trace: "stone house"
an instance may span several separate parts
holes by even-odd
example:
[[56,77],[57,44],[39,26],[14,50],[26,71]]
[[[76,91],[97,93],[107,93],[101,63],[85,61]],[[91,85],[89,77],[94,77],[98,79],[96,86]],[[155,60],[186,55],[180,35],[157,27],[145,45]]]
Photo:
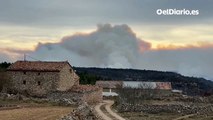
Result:
[[12,90],[21,93],[26,93],[32,96],[43,96],[49,93],[49,92],[58,91],[66,91],[70,89],[74,86],[79,84],[79,78],[78,76],[73,69],[71,65],[67,61],[59,62],[54,62],[34,61],[18,61],[14,63],[7,69],[8,76],[10,77],[11,86],[10,90]]

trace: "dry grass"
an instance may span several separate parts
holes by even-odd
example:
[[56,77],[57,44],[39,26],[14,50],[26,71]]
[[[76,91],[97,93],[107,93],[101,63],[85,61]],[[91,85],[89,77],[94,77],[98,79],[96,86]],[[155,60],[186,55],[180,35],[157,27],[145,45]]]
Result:
[[6,110],[1,110],[0,113],[0,120],[54,120],[59,118],[71,112],[72,110],[72,108],[68,107],[51,106],[47,107],[41,107],[25,108],[18,109]]

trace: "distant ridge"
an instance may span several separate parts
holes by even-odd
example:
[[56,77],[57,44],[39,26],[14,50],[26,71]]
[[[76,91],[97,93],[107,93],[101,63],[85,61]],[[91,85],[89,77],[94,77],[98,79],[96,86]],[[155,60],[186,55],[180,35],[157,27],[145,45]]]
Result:
[[168,72],[149,70],[144,70],[128,69],[124,69],[104,68],[90,68],[78,67],[74,67],[74,68],[77,72],[77,74],[87,74],[97,76],[97,78],[101,78],[103,80],[116,80],[135,81],[146,81],[165,82],[171,82],[172,84],[173,89],[176,89],[183,90],[185,94],[192,95],[202,95],[211,94],[213,91],[213,82],[209,80],[203,79],[205,78],[192,77],[184,76],[180,74],[173,72]]

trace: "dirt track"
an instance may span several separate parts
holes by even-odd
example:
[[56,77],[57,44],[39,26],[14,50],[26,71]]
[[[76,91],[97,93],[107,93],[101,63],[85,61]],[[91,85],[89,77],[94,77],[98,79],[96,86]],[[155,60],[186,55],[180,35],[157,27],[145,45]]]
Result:
[[[125,119],[118,115],[118,114],[111,110],[111,107],[114,103],[115,102],[110,100],[106,100],[104,101],[102,102],[104,103],[101,103],[96,106],[95,107],[96,112],[103,118],[101,119],[108,120],[125,120]],[[100,109],[102,105],[103,107],[104,105],[104,109],[107,111],[105,112]]]
[[172,120],[181,120],[186,119],[192,116],[197,115],[195,114],[191,114],[183,116],[182,116],[175,119]]
[[24,108],[8,110],[1,110],[0,113],[0,120],[54,120],[63,116],[71,112],[72,110],[71,108],[65,107],[39,107],[35,108]]

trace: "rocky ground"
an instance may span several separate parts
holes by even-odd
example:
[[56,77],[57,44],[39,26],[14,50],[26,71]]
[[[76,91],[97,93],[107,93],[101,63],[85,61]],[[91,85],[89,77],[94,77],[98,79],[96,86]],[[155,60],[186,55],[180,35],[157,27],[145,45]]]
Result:
[[178,95],[180,96],[172,96],[163,98],[157,98],[150,100],[144,100],[142,104],[130,104],[126,102],[122,101],[121,103],[114,106],[119,112],[121,116],[127,119],[132,120],[142,120],[140,119],[149,120],[212,120],[213,118],[213,106],[212,97],[193,97]]
[[[42,119],[49,120],[77,120],[100,120],[100,119],[95,113],[92,106],[89,106],[87,103],[83,102],[73,102],[72,100],[66,99],[62,99],[54,101],[52,100],[37,98],[26,97],[22,95],[18,94],[17,95],[2,93],[0,93],[0,120],[21,120],[25,119],[38,120],[44,120]],[[12,116],[11,113],[15,113]]]

